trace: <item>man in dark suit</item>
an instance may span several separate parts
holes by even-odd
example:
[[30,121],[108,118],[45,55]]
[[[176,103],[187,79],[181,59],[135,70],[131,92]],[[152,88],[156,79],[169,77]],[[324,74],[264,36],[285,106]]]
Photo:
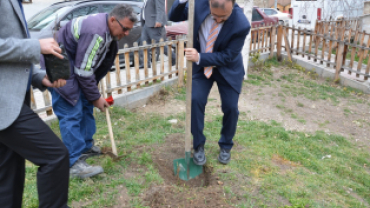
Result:
[[[147,44],[151,44],[153,39],[154,41],[159,42],[161,38],[165,41],[166,39],[166,31],[164,26],[166,25],[167,21],[166,13],[165,8],[165,0],[144,0],[144,5],[141,12],[141,21],[142,29],[141,38],[141,42],[146,41]],[[174,65],[176,60],[175,54],[173,52],[172,57],[172,65]],[[140,52],[140,63],[143,64],[143,56]],[[168,51],[166,46],[164,49],[164,53],[167,55]],[[150,55],[148,61],[150,61]],[[159,49],[156,53],[158,54]],[[147,64],[150,66],[150,63]]]
[[60,47],[54,39],[30,39],[25,19],[21,0],[0,0],[0,24],[2,28],[0,32],[0,153],[0,208],[21,208],[25,177],[25,159],[38,166],[37,173],[37,188],[40,208],[66,208],[68,200],[69,165],[68,150],[61,141],[30,107],[30,92],[31,86],[44,90],[48,87],[60,87],[66,84],[66,80],[60,80],[50,83],[45,72],[33,65],[39,62],[40,54],[52,54],[62,59]]
[[[193,144],[194,152],[193,159],[195,164],[200,165],[204,165],[206,161],[204,150],[204,146],[206,139],[203,133],[205,109],[207,98],[214,82],[216,82],[219,89],[222,105],[222,110],[224,114],[220,138],[219,140],[220,152],[218,156],[219,163],[226,164],[231,160],[230,151],[233,145],[232,139],[235,135],[239,113],[238,108],[238,101],[241,90],[243,78],[245,74],[241,52],[246,38],[250,30],[250,25],[242,10],[235,2],[235,0],[195,0],[194,23],[194,38],[193,36],[194,48],[185,48],[185,53],[186,59],[193,62],[192,100],[191,129],[193,137]],[[169,14],[170,21],[183,21],[188,19],[188,7],[187,0],[176,0],[173,5]]]

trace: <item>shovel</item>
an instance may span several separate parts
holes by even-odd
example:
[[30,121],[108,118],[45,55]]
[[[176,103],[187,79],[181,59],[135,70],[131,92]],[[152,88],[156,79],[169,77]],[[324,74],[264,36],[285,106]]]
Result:
[[[203,166],[199,166],[194,163],[191,157],[191,104],[192,82],[192,62],[187,60],[187,71],[186,94],[186,117],[185,140],[185,158],[176,159],[173,161],[174,169],[174,174],[183,180],[187,181],[196,177],[203,172]],[[192,48],[193,46],[193,33],[194,11],[194,0],[189,0],[188,29],[188,38],[187,47]]]
[[[123,157],[124,156],[118,156],[117,154],[117,150],[113,134],[112,126],[110,117],[109,110],[108,108],[105,108],[106,118],[108,126],[110,140],[111,142],[112,148],[102,148],[102,154],[104,154],[109,156],[114,160],[112,161],[117,161]],[[102,91],[103,97],[110,105],[114,102],[112,97],[111,96],[107,99],[105,95],[105,91],[104,82],[100,82]]]

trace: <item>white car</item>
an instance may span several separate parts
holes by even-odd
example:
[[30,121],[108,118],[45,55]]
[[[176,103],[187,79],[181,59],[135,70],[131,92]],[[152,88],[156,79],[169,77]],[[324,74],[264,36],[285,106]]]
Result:
[[278,18],[279,22],[279,24],[285,24],[283,25],[289,24],[289,20],[293,19],[292,18],[292,16],[290,14],[281,12],[277,10],[274,8],[260,8],[266,15],[270,16],[274,16]]

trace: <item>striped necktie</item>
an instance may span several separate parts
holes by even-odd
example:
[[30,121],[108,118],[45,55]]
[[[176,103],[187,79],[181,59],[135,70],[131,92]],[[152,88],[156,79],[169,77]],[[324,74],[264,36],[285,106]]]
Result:
[[[205,53],[212,53],[213,51],[213,47],[218,35],[218,28],[219,24],[215,21],[213,21],[213,23],[207,39],[206,48]],[[208,80],[211,76],[213,71],[213,67],[209,66],[211,67],[205,67],[204,69],[204,73]]]

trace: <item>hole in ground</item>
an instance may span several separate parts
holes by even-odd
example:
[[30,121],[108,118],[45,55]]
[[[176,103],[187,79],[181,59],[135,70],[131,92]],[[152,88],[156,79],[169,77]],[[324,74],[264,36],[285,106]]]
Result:
[[199,208],[220,207],[233,207],[226,202],[230,199],[227,199],[222,186],[217,184],[217,178],[213,173],[213,168],[207,165],[203,166],[203,173],[195,178],[188,181],[184,181],[175,176],[173,168],[173,160],[175,159],[184,158],[184,134],[173,134],[167,136],[165,139],[165,143],[154,147],[155,151],[152,155],[153,162],[159,171],[159,173],[164,180],[164,184],[152,186],[145,191],[145,195],[143,199],[145,205],[153,208],[160,207],[195,207]]
[[207,187],[211,185],[216,185],[217,181],[213,175],[213,168],[208,166],[207,165],[203,166],[203,173],[193,179],[186,181],[182,180],[174,174],[173,160],[183,158],[185,157],[184,150],[184,134],[173,134],[167,136],[164,143],[155,147],[156,152],[153,155],[153,162],[158,169],[161,176],[164,180],[166,185],[173,185],[189,187]]

